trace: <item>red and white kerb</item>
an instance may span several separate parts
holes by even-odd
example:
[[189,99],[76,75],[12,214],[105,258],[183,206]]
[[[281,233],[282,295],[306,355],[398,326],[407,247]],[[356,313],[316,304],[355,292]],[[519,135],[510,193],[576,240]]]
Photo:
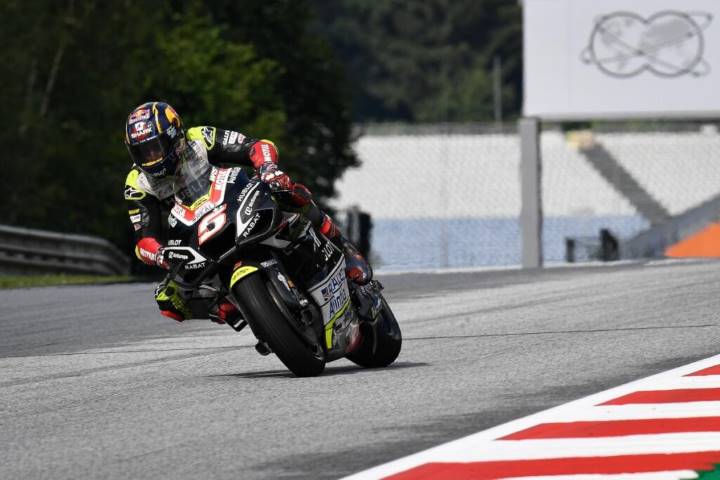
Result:
[[350,476],[345,480],[361,480],[385,478],[393,480],[469,479],[476,480],[512,478],[517,479],[567,480],[572,479],[613,480],[720,479],[720,354],[698,362],[618,387],[424,451]]

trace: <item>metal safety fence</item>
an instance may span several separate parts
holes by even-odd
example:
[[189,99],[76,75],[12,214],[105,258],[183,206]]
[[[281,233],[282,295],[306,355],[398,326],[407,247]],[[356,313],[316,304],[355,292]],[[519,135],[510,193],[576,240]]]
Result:
[[130,263],[128,257],[110,242],[104,239],[90,236],[65,234],[54,232],[0,225],[0,273],[7,274],[52,273],[64,273],[110,275],[120,275],[129,273]]
[[[481,125],[387,126],[366,128],[354,146],[362,166],[348,170],[335,186],[339,194],[333,206],[340,210],[354,206],[370,214],[372,221],[372,256],[377,266],[391,270],[520,265],[520,141],[514,124],[501,127]],[[619,251],[608,257],[662,256],[666,245],[649,249],[642,238],[674,240],[718,217],[715,199],[720,193],[720,134],[714,124],[656,122],[641,124],[603,122],[589,131],[565,131],[556,125],[545,125],[539,139],[542,162],[543,256],[546,264],[591,260],[600,256],[597,248],[582,248],[591,237],[600,245],[600,232],[617,240]],[[677,225],[677,235],[667,237],[667,229]],[[567,245],[575,245],[575,250],[568,256]],[[661,233],[647,233],[664,227]]]

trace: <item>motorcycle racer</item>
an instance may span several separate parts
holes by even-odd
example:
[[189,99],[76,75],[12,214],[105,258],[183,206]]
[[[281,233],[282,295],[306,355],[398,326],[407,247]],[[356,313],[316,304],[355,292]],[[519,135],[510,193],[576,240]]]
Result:
[[[128,211],[135,237],[135,254],[145,264],[168,270],[170,266],[164,254],[168,213],[182,191],[178,192],[177,185],[183,185],[178,166],[183,162],[191,163],[198,168],[241,166],[252,167],[256,175],[274,190],[287,192],[288,209],[302,212],[318,230],[343,251],[346,261],[346,275],[356,285],[366,285],[372,278],[372,268],[355,247],[342,235],[332,219],[317,206],[309,189],[300,183],[294,181],[278,168],[278,150],[271,140],[249,138],[236,131],[209,126],[198,126],[185,129],[179,116],[171,106],[163,102],[147,102],[135,108],[127,118],[125,129],[125,144],[134,164],[126,178],[124,197],[128,204]],[[155,297],[162,314],[179,321],[191,317],[182,293],[171,279],[166,278],[156,290]],[[238,312],[230,302],[220,300],[217,311],[212,313],[211,318],[221,323]]]

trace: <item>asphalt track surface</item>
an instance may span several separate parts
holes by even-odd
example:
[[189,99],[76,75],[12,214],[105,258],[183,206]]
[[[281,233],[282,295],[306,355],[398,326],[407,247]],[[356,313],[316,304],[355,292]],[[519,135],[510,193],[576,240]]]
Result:
[[293,378],[276,358],[257,355],[250,332],[234,333],[230,328],[203,321],[174,322],[157,314],[150,284],[44,288],[0,291],[0,478],[158,478],[258,479],[263,478],[338,478],[429,447],[614,386],[720,353],[720,263],[690,262],[591,268],[561,268],[532,273],[517,271],[380,276],[404,333],[403,352],[394,367],[366,371],[342,359],[329,365],[321,377],[306,379]]

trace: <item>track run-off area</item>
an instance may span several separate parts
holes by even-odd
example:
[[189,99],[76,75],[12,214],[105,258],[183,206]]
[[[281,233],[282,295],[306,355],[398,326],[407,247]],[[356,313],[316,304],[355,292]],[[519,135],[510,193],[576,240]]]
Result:
[[[720,388],[720,376],[687,376],[683,366],[720,354],[720,262],[656,262],[647,264],[561,268],[532,272],[513,270],[378,275],[404,334],[403,350],[393,367],[366,371],[345,360],[334,362],[317,378],[294,378],[275,357],[257,355],[251,333],[204,321],[176,323],[159,315],[152,296],[152,283],[0,290],[0,478],[95,478],[330,479],[344,477],[493,427],[498,436],[563,434],[556,424],[577,419],[578,404],[591,406],[632,394],[616,387],[680,367],[675,376],[660,379],[694,388]],[[720,402],[703,401],[708,417],[720,417]],[[531,450],[533,438],[520,438],[529,458],[542,458],[542,452]],[[540,412],[573,401],[566,414]],[[535,414],[536,422],[517,420]],[[693,439],[702,444],[702,434],[695,433]],[[719,428],[705,438],[717,438]],[[556,426],[532,428],[536,423]],[[497,427],[510,421],[513,428]]]

